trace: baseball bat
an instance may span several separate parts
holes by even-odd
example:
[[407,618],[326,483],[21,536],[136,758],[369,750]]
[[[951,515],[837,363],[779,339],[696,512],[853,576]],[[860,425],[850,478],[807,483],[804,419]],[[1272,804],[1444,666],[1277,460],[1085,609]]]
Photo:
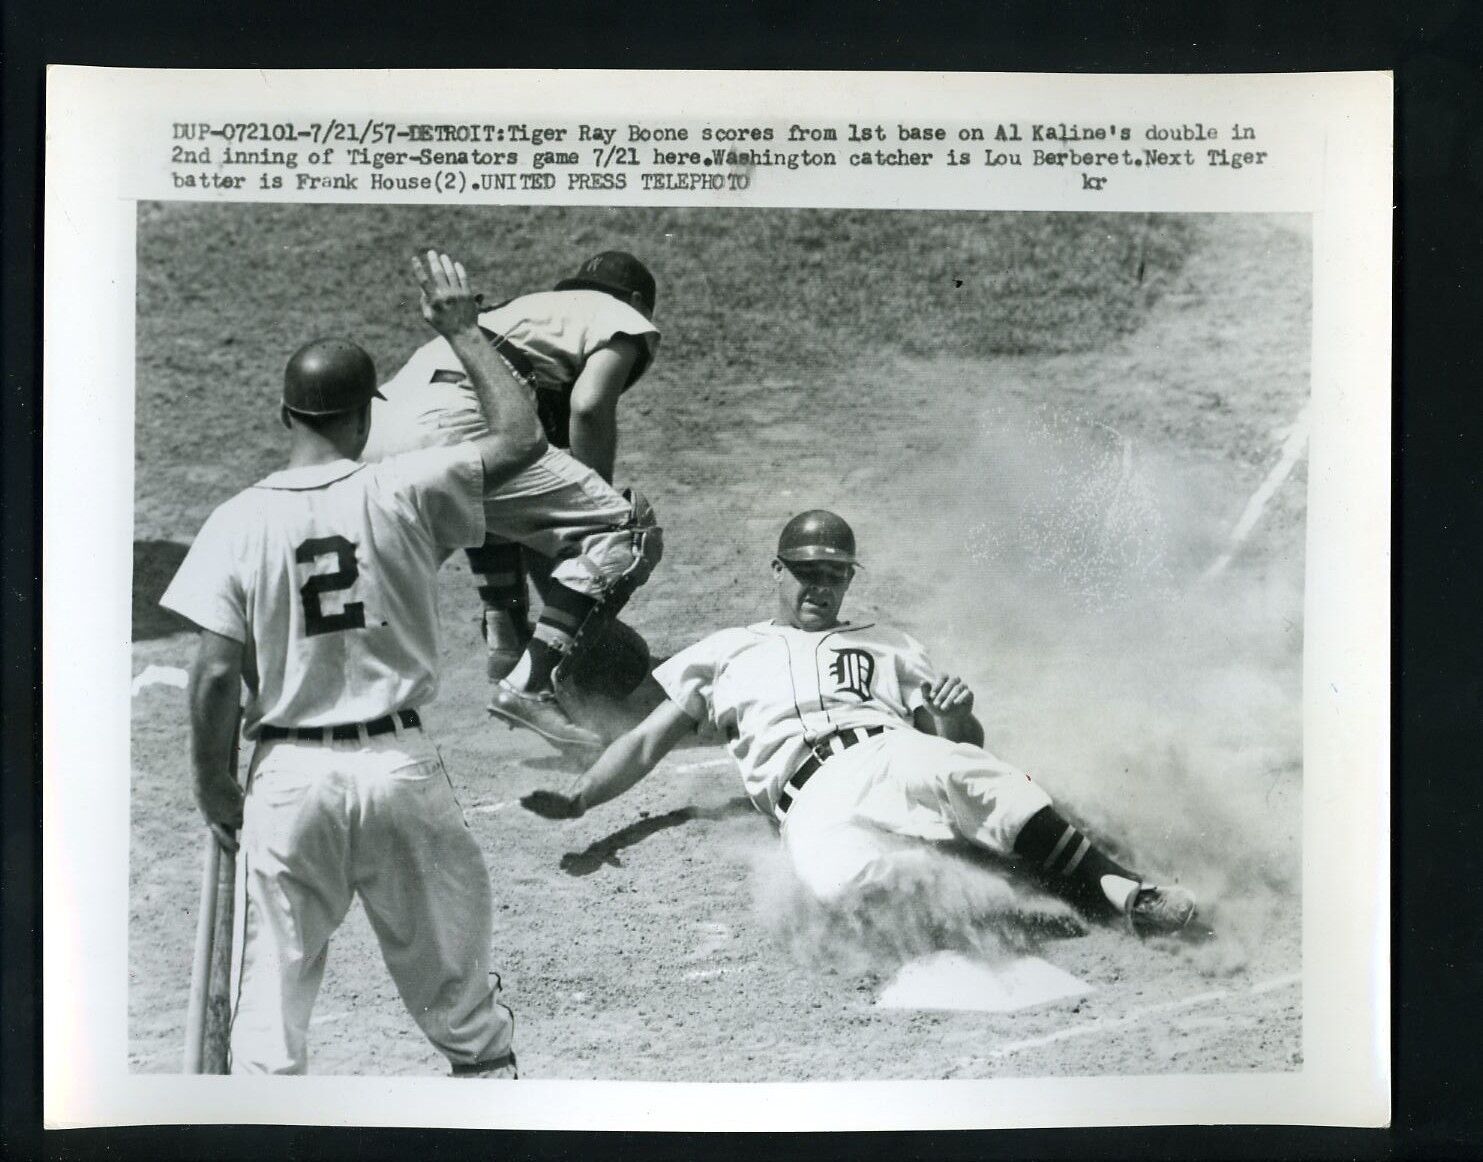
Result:
[[[231,1011],[230,992],[235,894],[235,855],[223,849],[213,832],[208,828],[197,916],[196,938],[186,1024],[185,1072],[190,1073],[223,1074],[228,1073]],[[235,733],[229,764],[235,778],[238,765],[240,733]]]
[[236,859],[234,853],[222,851],[219,861],[211,966],[208,976],[205,1019],[203,1033],[202,1072],[213,1074],[228,1074],[231,1018],[231,983],[233,952]]
[[186,1023],[184,1062],[184,1071],[189,1074],[202,1073],[205,1021],[208,985],[212,961],[221,856],[222,850],[214,834],[208,829],[206,834],[202,876],[198,901],[195,941]]

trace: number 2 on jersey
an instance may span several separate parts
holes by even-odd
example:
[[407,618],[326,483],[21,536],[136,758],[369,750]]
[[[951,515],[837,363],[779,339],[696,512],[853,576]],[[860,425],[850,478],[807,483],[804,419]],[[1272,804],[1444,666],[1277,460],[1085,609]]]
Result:
[[349,589],[359,577],[355,544],[341,535],[306,539],[295,551],[295,561],[299,564],[311,563],[323,556],[335,554],[338,567],[332,572],[312,574],[300,589],[305,615],[305,632],[309,636],[365,627],[364,605],[360,602],[347,602],[340,613],[323,613],[320,595]]

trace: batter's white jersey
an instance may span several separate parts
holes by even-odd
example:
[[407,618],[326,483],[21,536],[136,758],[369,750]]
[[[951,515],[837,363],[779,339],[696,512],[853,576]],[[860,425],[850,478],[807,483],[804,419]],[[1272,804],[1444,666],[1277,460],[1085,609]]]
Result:
[[485,537],[483,472],[478,451],[470,444],[413,452],[371,465],[345,460],[276,472],[217,508],[207,520],[160,602],[203,628],[244,644],[244,677],[251,693],[245,712],[245,735],[254,739],[262,723],[289,728],[361,723],[431,701],[438,688],[439,632],[436,574],[452,550],[481,544]]
[[821,632],[767,622],[718,632],[673,656],[653,673],[669,698],[697,722],[708,723],[723,734],[752,802],[771,818],[783,787],[817,740],[848,727],[911,728],[913,711],[926,704],[921,685],[939,677],[920,642],[901,632],[872,624],[843,624]]

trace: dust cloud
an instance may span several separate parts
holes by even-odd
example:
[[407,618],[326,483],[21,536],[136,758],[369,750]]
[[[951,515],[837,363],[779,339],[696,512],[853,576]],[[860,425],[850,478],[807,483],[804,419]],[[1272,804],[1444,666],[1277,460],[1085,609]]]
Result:
[[[1297,898],[1301,863],[1301,707],[1302,529],[1258,529],[1231,569],[1202,581],[1250,490],[1250,474],[1231,464],[1159,459],[1117,430],[1064,412],[1005,404],[989,413],[977,441],[935,492],[924,494],[909,539],[880,516],[857,522],[882,575],[869,582],[884,617],[899,600],[911,601],[909,625],[945,670],[962,674],[974,687],[990,750],[1032,774],[1068,815],[1152,882],[1179,882],[1195,892],[1216,938],[1184,949],[1203,972],[1238,972],[1262,939],[1280,903]],[[1043,910],[1037,895],[986,870],[932,854],[904,873],[893,903],[819,914],[803,901],[768,905],[794,946],[826,945],[837,956],[896,957],[975,939],[987,951],[1015,947]],[[787,897],[785,879],[763,876],[761,891]]]
[[887,974],[908,961],[936,950],[962,951],[992,963],[1037,947],[1042,940],[1082,935],[1086,925],[1068,905],[1004,874],[1004,870],[989,868],[948,849],[925,845],[918,851],[893,853],[887,871],[868,887],[824,906],[792,874],[781,845],[771,845],[750,851],[756,916],[775,942],[800,963],[848,974]]

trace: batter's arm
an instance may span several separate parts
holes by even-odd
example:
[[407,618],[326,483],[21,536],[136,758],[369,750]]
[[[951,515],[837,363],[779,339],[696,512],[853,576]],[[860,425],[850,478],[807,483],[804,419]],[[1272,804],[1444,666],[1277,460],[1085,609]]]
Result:
[[942,737],[952,742],[982,746],[985,737],[982,725],[972,712],[974,697],[972,690],[957,677],[944,675],[931,684],[922,683],[921,690],[926,702],[913,711],[913,725],[921,732]]
[[187,695],[190,709],[191,757],[196,801],[201,812],[222,846],[233,852],[237,846],[232,834],[242,823],[243,794],[235,778],[234,745],[238,727],[243,646],[236,640],[202,629],[188,681]]
[[496,354],[478,326],[478,300],[469,287],[465,268],[447,255],[428,250],[425,266],[421,258],[413,258],[414,272],[422,292],[422,312],[427,322],[447,340],[471,381],[488,433],[471,442],[478,450],[483,468],[485,493],[492,491],[538,460],[547,446],[530,389],[519,380]]
[[639,342],[631,336],[620,335],[588,357],[571,391],[569,437],[571,454],[611,483],[615,467],[617,440],[617,413],[619,400],[629,381],[641,353]]
[[574,782],[565,795],[547,791],[538,791],[522,799],[522,805],[538,814],[552,818],[577,818],[589,809],[619,796],[643,779],[683,739],[694,732],[697,724],[675,703],[666,699],[655,708],[644,721],[612,742],[588,770]]

